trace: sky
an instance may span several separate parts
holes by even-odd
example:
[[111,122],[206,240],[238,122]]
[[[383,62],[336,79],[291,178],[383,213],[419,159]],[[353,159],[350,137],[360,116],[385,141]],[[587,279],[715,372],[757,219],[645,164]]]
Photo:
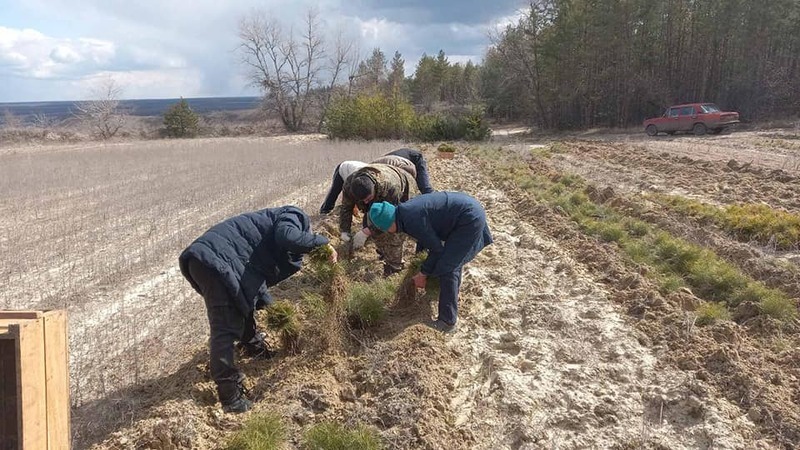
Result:
[[285,29],[299,26],[310,7],[317,10],[327,33],[332,36],[337,30],[356,43],[363,58],[379,46],[389,60],[398,50],[406,61],[406,76],[411,75],[422,54],[436,55],[441,48],[452,62],[480,61],[490,42],[488,32],[513,21],[526,2],[519,0],[260,0],[0,0],[0,103],[92,99],[99,88],[111,78],[120,89],[123,99],[153,98],[249,96],[260,93],[248,83],[246,68],[240,63],[238,23],[256,10],[282,24]]

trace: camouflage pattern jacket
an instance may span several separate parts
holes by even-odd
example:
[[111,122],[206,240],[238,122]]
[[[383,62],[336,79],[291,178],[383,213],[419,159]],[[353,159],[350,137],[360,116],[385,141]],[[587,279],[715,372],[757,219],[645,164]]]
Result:
[[401,169],[409,173],[413,178],[417,178],[417,171],[415,166],[413,162],[405,158],[399,156],[391,155],[387,155],[374,160],[369,164],[384,164],[393,166]]
[[[417,195],[416,180],[407,172],[394,166],[383,164],[370,164],[355,172],[345,181],[342,192],[342,204],[340,212],[340,231],[350,233],[352,228],[353,207],[357,207],[365,215],[372,203],[384,201],[397,205]],[[351,191],[351,183],[357,176],[369,176],[375,184],[375,196],[369,204],[356,200]]]

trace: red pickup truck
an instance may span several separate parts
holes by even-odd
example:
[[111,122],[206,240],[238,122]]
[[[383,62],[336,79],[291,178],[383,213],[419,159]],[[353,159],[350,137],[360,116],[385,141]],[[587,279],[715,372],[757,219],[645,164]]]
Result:
[[709,131],[714,134],[718,134],[726,128],[739,122],[739,114],[735,112],[723,112],[713,103],[694,103],[670,106],[661,117],[648,119],[643,122],[646,133],[650,136],[656,136],[660,131],[671,135],[678,131],[691,131],[696,135],[702,135]]

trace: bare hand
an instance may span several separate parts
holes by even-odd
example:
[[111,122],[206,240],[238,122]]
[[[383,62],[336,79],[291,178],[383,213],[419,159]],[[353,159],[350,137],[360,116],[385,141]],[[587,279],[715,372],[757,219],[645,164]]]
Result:
[[425,289],[426,287],[427,280],[427,276],[421,272],[412,277],[414,284],[414,286],[418,289]]

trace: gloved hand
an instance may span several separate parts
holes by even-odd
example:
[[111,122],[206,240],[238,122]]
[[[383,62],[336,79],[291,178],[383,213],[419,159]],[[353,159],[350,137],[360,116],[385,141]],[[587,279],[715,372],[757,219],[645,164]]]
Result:
[[329,260],[331,263],[336,264],[338,260],[338,255],[333,245],[329,244],[327,245],[330,247],[331,253]]
[[350,237],[349,233],[345,232],[342,232],[340,236],[341,240],[344,242],[348,242],[350,241]]
[[364,246],[369,235],[367,227],[360,231],[353,236],[353,248],[358,249]]

